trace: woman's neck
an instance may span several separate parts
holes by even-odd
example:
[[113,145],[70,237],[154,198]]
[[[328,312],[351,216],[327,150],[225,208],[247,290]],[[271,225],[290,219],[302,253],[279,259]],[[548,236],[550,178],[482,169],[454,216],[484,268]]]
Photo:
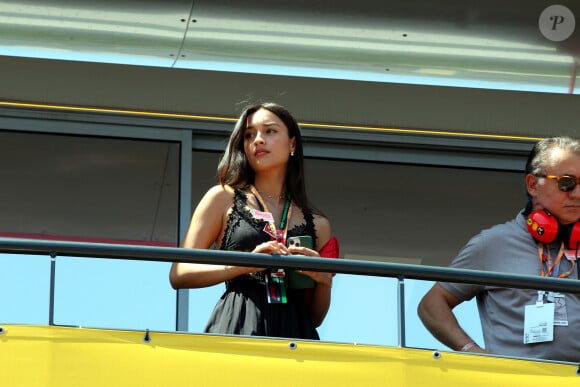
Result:
[[278,200],[285,198],[286,194],[283,178],[278,178],[270,177],[266,179],[257,177],[254,182],[254,186],[258,191],[261,195],[271,200],[277,199]]

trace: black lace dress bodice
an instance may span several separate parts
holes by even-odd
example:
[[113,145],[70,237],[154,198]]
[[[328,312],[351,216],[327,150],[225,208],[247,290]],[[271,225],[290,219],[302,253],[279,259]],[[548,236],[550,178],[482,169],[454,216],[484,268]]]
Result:
[[[270,235],[263,231],[265,224],[264,220],[255,219],[252,215],[247,203],[247,192],[236,188],[234,196],[234,205],[230,214],[224,235],[220,247],[221,250],[237,251],[252,251],[258,245],[271,239]],[[288,230],[288,237],[293,236],[310,235],[313,239],[315,245],[316,238],[312,214],[304,213],[305,223],[297,225]]]
[[[263,275],[243,275],[226,282],[226,289],[213,311],[205,330],[208,333],[311,339],[320,339],[312,321],[308,306],[305,301],[305,293],[309,289],[295,289],[287,288],[287,303],[268,303],[266,293],[266,286],[263,280]],[[247,192],[236,188],[234,195],[234,204],[229,214],[227,223],[220,249],[232,251],[252,251],[256,245],[271,240],[271,236],[264,231],[265,224],[263,220],[254,218],[247,202]],[[289,229],[287,235],[292,236],[310,235],[315,242],[316,236],[312,214],[304,213],[304,222]]]

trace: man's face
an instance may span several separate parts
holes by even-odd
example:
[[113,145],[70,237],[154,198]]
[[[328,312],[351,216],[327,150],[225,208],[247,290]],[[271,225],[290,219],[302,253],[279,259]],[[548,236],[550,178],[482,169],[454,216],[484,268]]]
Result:
[[[549,211],[563,224],[568,224],[577,222],[580,218],[580,185],[577,184],[572,190],[565,192],[560,190],[556,179],[552,179],[527,175],[526,182],[528,191],[533,198],[534,210],[545,209]],[[580,155],[560,150],[561,149],[553,149],[551,156],[551,161],[548,167],[543,171],[543,175],[552,176],[559,176],[566,175],[580,177]]]

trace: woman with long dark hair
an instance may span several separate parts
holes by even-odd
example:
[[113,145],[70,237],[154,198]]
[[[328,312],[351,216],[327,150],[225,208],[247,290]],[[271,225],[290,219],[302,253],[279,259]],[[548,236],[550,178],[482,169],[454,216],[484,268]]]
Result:
[[[246,108],[239,118],[230,137],[227,148],[218,166],[219,184],[211,188],[202,199],[193,214],[190,226],[181,247],[206,249],[215,244],[219,249],[283,255],[294,254],[316,257],[323,256],[338,257],[338,241],[332,236],[329,220],[308,202],[305,186],[302,137],[297,122],[285,108],[275,103],[261,103]],[[323,321],[329,309],[333,274],[313,271],[275,271],[258,268],[205,264],[173,263],[169,279],[174,288],[199,288],[226,282],[226,291],[218,302],[206,327],[206,333],[216,333],[312,339],[319,339],[316,329]],[[287,245],[293,237],[301,237],[302,244]]]

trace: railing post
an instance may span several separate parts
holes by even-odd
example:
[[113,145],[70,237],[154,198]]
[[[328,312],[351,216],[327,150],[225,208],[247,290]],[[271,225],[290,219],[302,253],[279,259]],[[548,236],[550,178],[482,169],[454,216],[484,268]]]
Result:
[[399,346],[404,347],[406,346],[406,342],[405,335],[406,337],[405,326],[405,302],[404,281],[404,277],[402,276],[397,277],[398,283],[397,293],[398,295],[398,317],[399,315],[398,324],[398,335]]
[[51,263],[50,266],[50,272],[49,295],[49,310],[48,323],[50,326],[54,325],[54,310],[55,288],[55,281],[56,259],[56,253],[51,251],[50,256]]
[[176,330],[184,332],[188,331],[188,323],[189,301],[189,289],[179,289],[177,291],[176,304],[177,308],[176,321]]

